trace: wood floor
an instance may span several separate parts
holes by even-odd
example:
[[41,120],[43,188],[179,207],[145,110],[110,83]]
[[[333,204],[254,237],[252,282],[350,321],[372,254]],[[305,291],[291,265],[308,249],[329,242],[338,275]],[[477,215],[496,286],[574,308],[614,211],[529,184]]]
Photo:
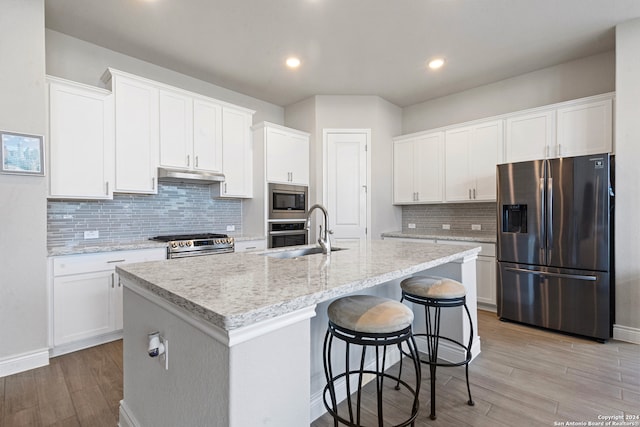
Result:
[[[415,426],[553,426],[560,422],[599,421],[598,416],[640,415],[640,346],[614,341],[603,344],[514,324],[500,322],[493,313],[480,311],[478,317],[482,353],[471,363],[470,376],[475,407],[466,405],[466,389],[463,368],[442,368],[437,373],[437,421],[429,420],[428,370],[424,368],[420,413]],[[118,404],[122,397],[122,341],[116,342],[51,359],[49,366],[0,379],[0,427],[39,426],[117,426]],[[385,390],[385,404],[392,408],[388,415],[397,421],[402,416],[407,394],[390,389]],[[326,414],[313,423],[312,427],[334,426]],[[373,395],[369,389],[365,399],[368,410],[375,411]]]
[[123,395],[122,387],[123,377],[122,354],[122,340],[50,359],[50,365],[0,379],[0,427],[41,426],[89,426],[94,427],[107,426],[112,427],[117,426],[119,402]]

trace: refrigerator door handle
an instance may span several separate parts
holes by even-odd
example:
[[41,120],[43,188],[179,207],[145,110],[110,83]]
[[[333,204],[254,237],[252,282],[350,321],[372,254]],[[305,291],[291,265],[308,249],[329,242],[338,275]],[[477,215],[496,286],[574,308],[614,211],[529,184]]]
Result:
[[548,177],[547,182],[547,212],[546,216],[547,220],[547,242],[546,240],[547,256],[546,262],[547,264],[551,263],[553,243],[553,182],[553,177]]
[[507,267],[505,270],[515,272],[524,273],[541,276],[545,276],[561,278],[581,280],[588,281],[596,281],[598,277],[587,275],[581,275],[567,274],[547,272],[540,271],[536,271],[524,269]]
[[542,265],[547,263],[546,256],[546,237],[545,233],[546,227],[546,223],[545,219],[546,215],[545,184],[545,178],[541,177],[539,182],[540,182],[539,186],[541,206],[541,212],[540,219],[541,217],[541,222],[539,230],[540,236],[539,235],[541,261]]

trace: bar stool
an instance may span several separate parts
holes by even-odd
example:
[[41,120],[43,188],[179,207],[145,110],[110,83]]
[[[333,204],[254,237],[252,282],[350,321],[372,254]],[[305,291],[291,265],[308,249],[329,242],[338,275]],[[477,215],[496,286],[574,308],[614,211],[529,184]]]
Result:
[[[469,399],[467,404],[474,407],[469,384],[469,364],[472,355],[471,350],[474,332],[472,319],[466,303],[466,290],[462,284],[454,280],[440,277],[420,276],[413,276],[402,281],[400,285],[402,290],[402,301],[406,300],[416,304],[424,306],[426,323],[426,333],[413,334],[415,337],[422,336],[427,338],[428,359],[421,358],[421,362],[429,365],[430,371],[431,405],[430,419],[436,420],[436,370],[437,366],[444,367],[465,366],[466,383]],[[470,337],[467,345],[448,337],[440,336],[440,316],[442,308],[458,307],[463,306],[466,312],[470,327]],[[465,350],[465,359],[458,362],[438,362],[438,346],[441,339],[446,340]],[[402,369],[402,358],[400,364],[400,376]]]
[[[366,295],[355,295],[340,298],[332,302],[328,308],[328,328],[324,339],[323,358],[325,374],[327,382],[323,392],[324,406],[333,417],[335,427],[340,423],[349,426],[361,426],[361,412],[363,377],[366,374],[374,375],[376,382],[377,412],[378,426],[383,426],[383,379],[388,378],[396,382],[396,390],[402,385],[413,398],[410,415],[396,427],[412,425],[418,414],[421,371],[419,357],[411,328],[414,315],[408,307],[397,301],[381,297]],[[398,346],[406,355],[412,359],[415,372],[415,387],[401,379],[400,373],[396,376],[384,372],[388,346]],[[334,338],[346,342],[344,371],[336,374],[332,365],[332,350]],[[341,379],[346,389],[346,407],[339,411],[336,393],[337,383]],[[357,345],[361,350],[360,361],[357,369],[350,369],[351,345]],[[372,358],[366,359],[367,349],[374,346],[375,352],[375,369],[365,366],[368,363],[373,364]],[[355,409],[352,396],[352,379],[357,381]],[[404,343],[405,349],[400,348]],[[329,394],[330,402],[326,399]]]

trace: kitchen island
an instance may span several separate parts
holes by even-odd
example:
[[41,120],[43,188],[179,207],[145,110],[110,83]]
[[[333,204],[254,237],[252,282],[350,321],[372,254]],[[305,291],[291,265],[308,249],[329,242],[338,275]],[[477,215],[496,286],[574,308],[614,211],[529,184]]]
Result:
[[[335,298],[353,293],[368,293],[400,299],[399,280],[414,274],[424,272],[460,280],[467,288],[467,302],[475,320],[475,260],[480,247],[385,241],[339,243],[342,249],[329,255],[316,254],[286,259],[270,256],[283,251],[276,249],[261,253],[241,253],[168,260],[117,267],[124,287],[124,397],[120,409],[120,426],[249,426],[270,425],[283,427],[307,425],[324,411],[321,392],[324,383],[321,349],[326,323],[326,306]],[[469,332],[461,312],[443,316],[443,325],[454,338],[468,340]],[[159,332],[166,344],[167,357],[150,358],[148,354],[148,333]],[[476,336],[473,350],[474,356],[480,351],[479,340]]]

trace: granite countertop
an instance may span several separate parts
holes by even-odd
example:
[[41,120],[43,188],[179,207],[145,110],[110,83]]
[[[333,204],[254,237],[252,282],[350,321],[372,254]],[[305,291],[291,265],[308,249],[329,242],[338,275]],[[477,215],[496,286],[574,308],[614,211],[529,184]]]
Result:
[[117,271],[124,278],[222,329],[230,330],[289,313],[343,295],[364,289],[469,256],[476,256],[481,249],[470,244],[460,246],[377,240],[366,242],[340,242],[339,246],[347,249],[334,252],[328,257],[320,253],[292,259],[280,259],[263,255],[265,253],[280,252],[291,248],[279,248],[262,252],[223,254],[212,257],[199,257],[176,259],[118,266]]
[[[48,256],[57,256],[72,255],[115,251],[160,248],[167,248],[167,242],[162,242],[147,240],[139,240],[141,241],[123,242],[116,242],[96,244],[92,244],[88,243],[70,246],[54,247],[48,249]],[[245,235],[229,235],[237,241],[265,240],[267,236]]]
[[138,241],[115,243],[116,242],[97,244],[85,244],[70,246],[48,248],[48,256],[55,256],[72,255],[93,253],[117,251],[145,249],[162,248],[167,248],[167,243],[147,240]]
[[394,232],[386,232],[381,234],[382,237],[410,238],[417,239],[431,239],[479,242],[492,243],[496,243],[497,238],[495,233],[479,232],[471,232],[467,233],[457,232],[448,232],[423,234],[411,233],[404,233],[400,231]]

